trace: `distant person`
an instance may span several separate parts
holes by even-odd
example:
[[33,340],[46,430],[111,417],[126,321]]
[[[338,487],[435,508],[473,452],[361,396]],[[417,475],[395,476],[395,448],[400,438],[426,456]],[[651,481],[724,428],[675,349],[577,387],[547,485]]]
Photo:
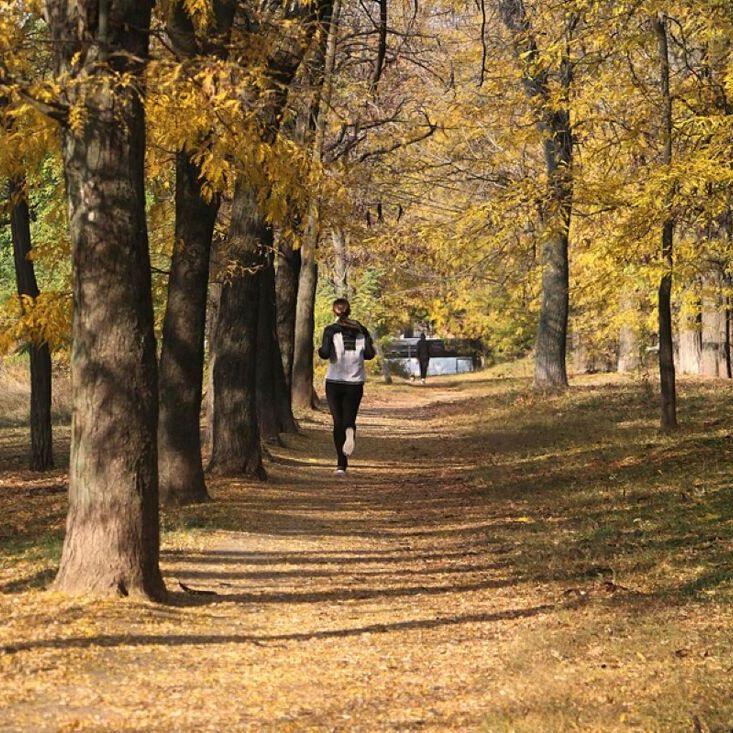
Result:
[[416,346],[417,352],[417,358],[419,366],[421,383],[425,385],[430,358],[429,345],[424,332],[421,334]]
[[333,303],[333,311],[337,318],[336,322],[326,327],[323,333],[322,343],[318,351],[320,358],[330,360],[326,378],[326,395],[330,411],[333,418],[333,434],[337,457],[336,475],[344,476],[348,466],[348,457],[353,453],[355,446],[356,417],[363,394],[363,386],[366,379],[364,361],[374,358],[375,352],[371,336],[362,324],[349,318],[351,307],[346,298],[338,298]]

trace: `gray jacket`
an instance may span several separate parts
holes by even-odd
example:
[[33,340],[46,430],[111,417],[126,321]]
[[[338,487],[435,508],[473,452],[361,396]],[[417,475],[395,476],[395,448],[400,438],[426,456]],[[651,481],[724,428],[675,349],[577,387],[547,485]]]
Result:
[[374,358],[375,352],[371,337],[366,328],[357,322],[351,320],[344,322],[338,321],[326,327],[323,334],[322,343],[318,351],[320,357],[329,360],[326,381],[348,384],[363,384],[366,380],[364,361]]

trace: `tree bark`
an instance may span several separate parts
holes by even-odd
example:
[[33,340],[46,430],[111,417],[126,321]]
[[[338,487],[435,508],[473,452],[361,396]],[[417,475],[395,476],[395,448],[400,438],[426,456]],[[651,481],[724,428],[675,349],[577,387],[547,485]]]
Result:
[[278,340],[281,353],[286,388],[290,393],[292,382],[292,370],[294,349],[296,312],[298,287],[301,265],[301,250],[292,248],[292,241],[281,237],[278,249],[278,261],[276,273],[277,328]]
[[703,279],[703,294],[701,300],[701,350],[700,373],[706,376],[716,377],[727,376],[727,365],[725,355],[726,328],[725,321],[726,317],[724,299],[721,292],[721,278],[714,272]]
[[627,319],[621,326],[619,332],[617,371],[621,373],[633,372],[639,369],[641,365],[641,345],[638,331],[629,322],[629,317],[637,312],[639,306],[636,298],[630,291],[622,294],[620,305],[621,316]]
[[[206,421],[205,444],[210,452],[213,445],[214,403],[214,382],[213,377],[216,358],[216,328],[219,316],[219,305],[221,297],[222,283],[214,280],[209,285],[207,308],[206,340],[208,348],[208,361],[205,406]],[[212,268],[216,266],[212,263]]]
[[378,41],[377,53],[374,70],[371,81],[371,87],[372,93],[376,93],[377,87],[383,73],[386,57],[388,29],[388,0],[378,0],[379,8]]
[[[260,435],[256,406],[256,372],[254,364],[257,342],[260,278],[250,276],[266,265],[265,254],[272,245],[271,235],[258,201],[258,192],[252,190],[250,183],[243,178],[238,181],[233,208],[230,241],[238,271],[222,288],[216,332],[216,354],[213,377],[214,385],[213,450],[210,469],[227,473],[251,473],[265,478],[259,441]],[[330,13],[328,0],[318,3],[298,2],[287,10],[287,28],[294,27],[293,20],[301,20],[301,33],[274,39],[265,72],[266,85],[261,94],[266,101],[259,115],[262,143],[273,144],[279,131],[288,91],[318,26],[323,24],[323,13]],[[236,429],[237,434],[225,434]]]
[[332,239],[334,255],[334,286],[337,297],[344,297],[348,299],[350,294],[349,290],[348,279],[349,272],[346,235],[343,229],[339,226],[335,226],[332,232]]
[[[210,255],[215,222],[219,206],[219,197],[207,198],[203,193],[201,170],[188,150],[180,150],[176,157],[175,242],[171,263],[160,363],[160,419],[158,433],[161,500],[169,504],[187,504],[205,501],[209,498],[205,483],[201,449],[200,422],[204,360],[204,340]],[[192,20],[183,2],[175,2],[167,19],[167,30],[175,50],[182,58],[203,55],[224,58],[235,10],[235,3],[217,0],[213,3],[214,25],[205,39],[197,38]]]
[[262,243],[267,237],[266,226],[260,214],[256,193],[240,182],[234,196],[228,242],[237,270],[222,284],[215,337],[216,351],[212,374],[213,388],[212,452],[209,468],[212,472],[227,475],[253,475],[261,479],[267,478],[263,465],[256,402],[256,369],[260,271],[264,261]]
[[[166,592],[159,569],[158,473],[156,444],[158,396],[144,183],[145,119],[140,90],[144,88],[144,62],[148,54],[150,3],[46,0],[46,13],[55,46],[57,74],[70,73],[82,85],[69,92],[83,112],[78,125],[63,128],[62,149],[69,207],[74,300],[73,341],[71,357],[73,408],[68,519],[56,589],[72,593],[133,594],[161,600]],[[136,82],[118,85],[117,74],[128,73]],[[101,12],[105,22],[97,24]]]
[[569,304],[569,277],[568,246],[573,194],[572,162],[573,158],[573,137],[567,100],[572,80],[572,66],[568,48],[570,36],[578,18],[571,14],[566,20],[566,47],[561,56],[557,72],[563,95],[563,104],[559,109],[550,86],[550,71],[539,64],[539,51],[523,0],[500,0],[500,11],[504,23],[512,35],[516,54],[523,67],[525,89],[530,99],[538,102],[537,125],[543,135],[543,147],[548,180],[547,197],[543,208],[542,285],[539,320],[536,340],[534,382],[536,387],[554,389],[567,387],[566,351]]
[[257,338],[256,383],[256,400],[260,434],[264,441],[279,441],[280,432],[278,423],[276,406],[275,383],[273,372],[275,366],[274,353],[270,339],[272,323],[275,319],[275,312],[270,307],[267,289],[269,272],[272,265],[272,258],[268,252],[265,256],[262,268],[258,275],[259,281],[259,292]]
[[541,388],[559,388],[566,387],[568,383],[566,365],[567,332],[569,301],[568,236],[564,233],[549,238],[545,243],[543,249],[543,261],[542,290],[539,321],[536,340],[534,385]]
[[[671,305],[674,223],[673,219],[669,216],[663,221],[661,241],[661,254],[666,270],[660,282],[658,293],[659,345],[659,361],[661,396],[661,406],[660,427],[665,432],[673,430],[677,427],[676,408],[676,389],[673,347],[673,327]],[[662,163],[668,167],[672,161],[672,101],[670,89],[670,72],[666,16],[660,13],[654,17],[653,24],[658,43],[660,70],[660,87],[662,98],[662,140],[663,148]]]
[[[313,382],[314,371],[313,364],[314,347],[315,305],[318,279],[317,250],[320,234],[320,192],[314,191],[311,195],[305,219],[296,312],[295,345],[293,361],[292,394],[293,405],[303,408],[316,408],[318,399]],[[317,164],[322,160],[327,111],[330,104],[332,75],[335,61],[341,1],[336,0],[323,19],[323,33],[314,64],[314,84],[320,91],[313,103],[314,133],[312,149],[312,161]]]
[[699,301],[696,301],[696,312],[687,317],[684,323],[680,323],[678,336],[677,361],[677,367],[682,374],[699,374],[701,369],[702,345],[701,337],[702,333],[702,316]]
[[314,348],[315,304],[318,276],[318,268],[313,247],[302,253],[302,260],[299,281],[296,315],[292,385],[292,401],[294,406],[305,409],[316,408],[317,404],[314,399]]
[[170,504],[186,504],[205,501],[209,498],[205,483],[201,451],[200,420],[204,358],[204,337],[211,242],[218,209],[218,200],[205,201],[201,189],[200,170],[185,150],[176,155],[176,215],[174,252],[171,261],[160,365],[160,419],[158,433],[161,500]]
[[[265,255],[265,263],[259,274],[258,356],[257,361],[257,407],[259,418],[261,435],[266,440],[279,440],[280,433],[297,433],[298,429],[291,408],[290,393],[286,386],[277,332],[277,324],[274,261],[271,243]],[[272,236],[270,228],[270,241]]]
[[[49,347],[47,343],[36,343],[29,342],[31,386],[30,411],[31,447],[30,466],[32,470],[44,471],[54,466],[53,454],[51,408],[52,386],[52,367]],[[33,262],[29,257],[31,249],[30,214],[27,200],[22,182],[11,179],[9,185],[11,216],[11,235],[13,245],[17,290],[22,302],[23,295],[36,299],[40,293],[37,283]]]
[[[733,299],[729,294],[725,299],[725,309],[724,336],[724,351],[723,355],[724,367],[724,373],[727,378],[733,378],[733,361],[731,357],[731,330],[731,321],[733,317]],[[727,282],[729,276],[725,276]]]

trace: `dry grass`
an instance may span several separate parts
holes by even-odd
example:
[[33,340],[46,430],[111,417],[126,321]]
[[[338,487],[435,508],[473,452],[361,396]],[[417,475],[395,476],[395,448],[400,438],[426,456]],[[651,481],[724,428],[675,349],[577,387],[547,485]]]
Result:
[[[681,430],[674,437],[657,434],[655,397],[645,385],[609,377],[579,377],[566,395],[538,395],[505,369],[463,378],[434,380],[427,386],[369,384],[351,480],[335,483],[326,415],[304,418],[304,435],[286,438],[287,447],[274,447],[269,484],[219,479],[210,485],[216,502],[166,513],[162,564],[171,595],[169,605],[64,598],[42,590],[56,563],[63,512],[63,475],[41,480],[18,470],[1,475],[0,510],[14,531],[5,535],[0,572],[0,611],[8,623],[1,634],[0,730],[301,731],[690,731],[729,732],[733,726],[732,578],[733,506],[730,493],[733,384],[689,380],[681,385]],[[5,451],[20,447],[15,432]],[[212,595],[185,593],[180,584]]]

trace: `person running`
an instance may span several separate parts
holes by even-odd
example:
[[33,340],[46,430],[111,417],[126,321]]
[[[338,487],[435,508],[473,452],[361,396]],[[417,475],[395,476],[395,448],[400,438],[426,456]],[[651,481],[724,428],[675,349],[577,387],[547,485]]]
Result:
[[419,366],[421,383],[424,384],[426,380],[427,372],[430,359],[429,346],[424,332],[421,334],[416,346],[417,354],[417,358]]
[[330,411],[333,418],[333,434],[337,457],[336,475],[345,475],[348,465],[348,457],[353,453],[355,445],[356,417],[363,394],[363,386],[366,379],[364,361],[374,358],[375,352],[371,336],[366,328],[357,321],[350,319],[350,304],[346,298],[338,298],[333,303],[333,311],[338,320],[324,329],[322,342],[318,351],[320,358],[330,360],[326,378],[326,395]]

